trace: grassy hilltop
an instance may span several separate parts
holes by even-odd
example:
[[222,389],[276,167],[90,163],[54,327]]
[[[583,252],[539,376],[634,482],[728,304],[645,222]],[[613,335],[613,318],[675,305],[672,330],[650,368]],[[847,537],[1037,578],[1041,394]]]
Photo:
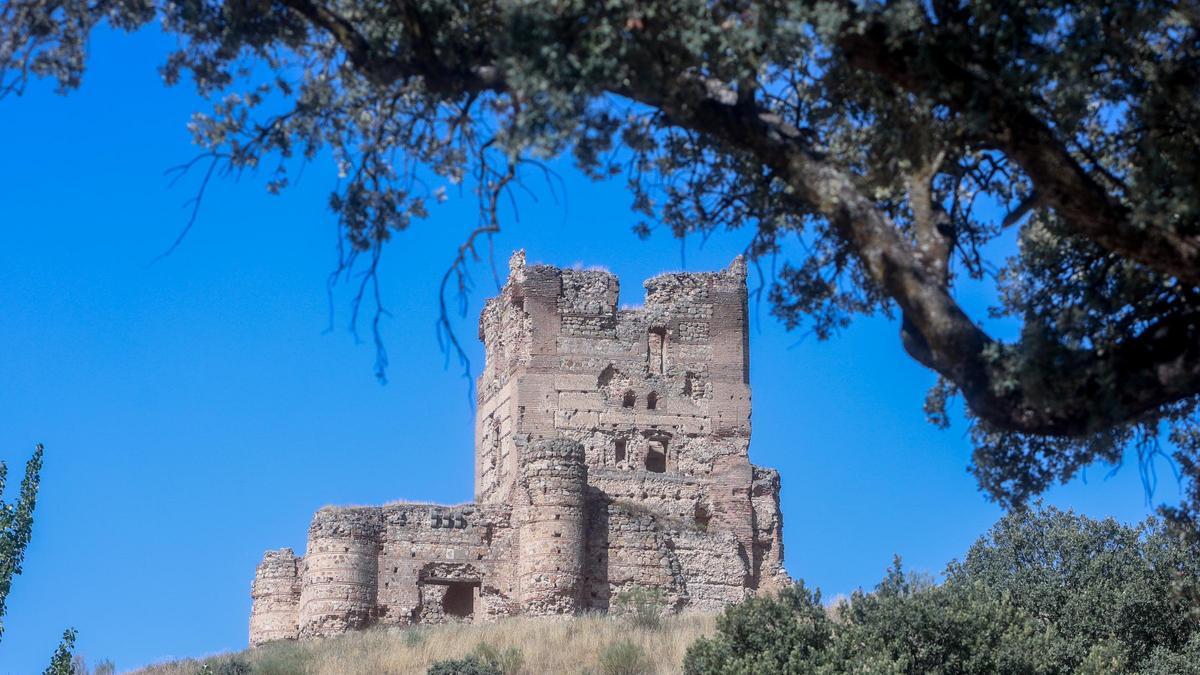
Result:
[[[623,618],[595,615],[562,620],[511,618],[484,625],[452,624],[396,630],[376,629],[320,640],[273,643],[243,652],[158,664],[137,672],[141,675],[194,675],[201,673],[216,675],[395,675],[424,674],[435,661],[461,658],[488,646],[501,654],[513,647],[520,651],[520,674],[560,673],[564,674],[641,672],[648,674],[679,673],[686,649],[699,637],[714,633],[715,619],[712,615],[692,614],[665,618],[658,628],[648,628]],[[642,648],[644,670],[612,670],[612,666],[637,660],[620,646],[627,642]]]

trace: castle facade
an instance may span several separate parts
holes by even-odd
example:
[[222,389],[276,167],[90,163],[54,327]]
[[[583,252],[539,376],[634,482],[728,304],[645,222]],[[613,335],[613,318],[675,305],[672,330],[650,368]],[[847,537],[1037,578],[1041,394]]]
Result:
[[749,463],[750,406],[746,270],[741,258],[720,272],[663,274],[647,281],[644,307],[618,310],[619,280],[609,272],[526,264],[523,251],[511,259],[509,277],[500,295],[487,301],[480,320],[480,337],[486,348],[486,365],[479,379],[475,447],[475,503],[454,506],[400,503],[376,507],[325,507],[314,514],[303,558],[286,549],[267,552],[252,582],[251,644],[333,634],[377,624],[402,625],[453,620],[484,621],[511,615],[561,615],[608,608],[620,591],[638,586],[661,589],[673,609],[713,611],[755,593],[791,583],[784,569],[778,472]]

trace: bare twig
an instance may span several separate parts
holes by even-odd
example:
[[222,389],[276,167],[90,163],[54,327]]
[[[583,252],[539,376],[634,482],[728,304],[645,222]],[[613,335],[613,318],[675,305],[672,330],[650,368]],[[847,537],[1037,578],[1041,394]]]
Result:
[[167,249],[153,258],[147,266],[151,266],[172,254],[184,240],[196,222],[201,204],[206,190],[220,162],[229,158],[226,154],[211,152],[202,155],[186,163],[168,169],[165,175],[175,174],[169,185],[173,185],[185,175],[195,164],[204,159],[208,159],[209,163],[195,195],[184,204],[191,208],[187,222]]

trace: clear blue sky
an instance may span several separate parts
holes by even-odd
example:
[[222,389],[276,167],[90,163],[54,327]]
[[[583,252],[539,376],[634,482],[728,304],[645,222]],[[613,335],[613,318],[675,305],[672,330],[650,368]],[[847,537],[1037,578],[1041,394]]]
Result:
[[[392,319],[383,326],[392,362],[386,387],[372,377],[373,348],[346,333],[347,292],[337,299],[336,331],[328,333],[324,282],[335,261],[335,230],[325,202],[334,177],[327,164],[311,165],[298,185],[273,198],[255,175],[213,184],[194,229],[174,255],[150,267],[184,224],[191,183],[169,188],[163,170],[194,156],[184,127],[191,112],[204,106],[187,87],[165,89],[155,71],[172,41],[151,31],[134,35],[99,35],[83,89],[63,99],[45,82],[0,106],[0,456],[17,476],[36,441],[47,449],[32,545],[11,595],[0,657],[0,674],[41,672],[65,626],[79,628],[79,649],[90,662],[110,657],[122,670],[173,657],[195,656],[245,647],[253,570],[264,549],[290,546],[301,552],[310,515],[323,504],[375,504],[399,498],[452,503],[472,499],[472,414],[459,370],[444,367],[434,333],[436,286],[455,246],[475,221],[473,201],[452,201],[388,246],[381,274]],[[926,424],[920,405],[933,377],[904,354],[888,319],[861,320],[829,343],[786,333],[764,308],[752,331],[753,461],[782,471],[787,568],[831,596],[876,584],[895,552],[912,568],[937,574],[1000,515],[965,472],[970,450],[961,421],[944,433]],[[681,266],[679,242],[664,234],[639,242],[621,184],[592,184],[563,165],[567,203],[525,198],[495,243],[503,255],[522,246],[531,261],[607,266],[622,278],[622,302],[640,302],[643,278]],[[1104,466],[1048,495],[1046,501],[1094,515],[1136,520],[1150,513],[1133,464],[1107,480]],[[685,248],[688,270],[723,267],[749,240],[745,230]],[[457,324],[479,365],[482,355],[474,339],[478,307],[493,290],[482,267],[468,316]],[[1177,489],[1165,477],[1154,499],[1173,501]],[[987,294],[974,291],[964,301],[977,312],[987,305]]]

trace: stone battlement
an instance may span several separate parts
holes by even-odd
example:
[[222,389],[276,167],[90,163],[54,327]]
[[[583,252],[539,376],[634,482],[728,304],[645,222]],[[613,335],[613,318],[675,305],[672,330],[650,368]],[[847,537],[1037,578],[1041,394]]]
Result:
[[645,303],[638,309],[618,309],[619,279],[609,272],[526,264],[523,251],[511,258],[509,277],[500,294],[486,302],[479,324],[487,362],[479,378],[476,428],[475,503],[455,506],[397,503],[376,507],[325,507],[313,517],[303,558],[286,549],[268,552],[254,577],[250,643],[334,634],[378,623],[400,625],[458,620],[482,621],[515,614],[562,614],[606,609],[619,591],[636,585],[661,588],[676,609],[712,610],[789,581],[784,570],[778,472],[749,464],[750,414],[745,266],[740,258],[719,272],[661,274],[645,282]]

